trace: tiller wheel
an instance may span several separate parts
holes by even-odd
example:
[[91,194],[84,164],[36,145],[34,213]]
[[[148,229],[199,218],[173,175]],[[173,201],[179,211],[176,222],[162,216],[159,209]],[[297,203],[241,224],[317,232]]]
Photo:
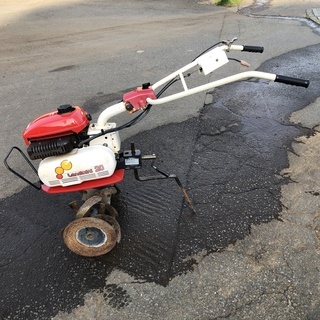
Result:
[[91,257],[101,256],[111,251],[117,242],[120,242],[121,236],[120,226],[116,219],[118,216],[116,209],[109,204],[111,196],[116,193],[115,188],[107,188],[101,191],[91,192],[85,192],[83,195],[84,202],[79,209],[77,203],[73,201],[70,205],[76,215],[76,219],[73,221],[63,230],[62,235],[65,243],[68,248],[75,253],[82,256]]
[[77,254],[82,256],[93,257],[102,255],[112,250],[115,245],[117,241],[116,233],[113,227],[109,223],[102,219],[93,217],[85,217],[77,219],[72,222],[64,229],[63,234],[63,238],[65,243],[70,250]]

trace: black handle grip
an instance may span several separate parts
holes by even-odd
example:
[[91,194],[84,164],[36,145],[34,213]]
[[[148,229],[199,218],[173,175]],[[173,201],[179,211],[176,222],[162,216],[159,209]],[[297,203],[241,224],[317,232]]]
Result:
[[257,46],[253,46],[245,45],[244,44],[242,52],[243,51],[258,53],[263,53],[264,49],[264,47]]
[[276,75],[276,79],[273,81],[283,83],[285,84],[299,86],[307,88],[309,86],[309,82],[311,81],[307,80],[298,78],[294,78],[286,76],[280,75]]

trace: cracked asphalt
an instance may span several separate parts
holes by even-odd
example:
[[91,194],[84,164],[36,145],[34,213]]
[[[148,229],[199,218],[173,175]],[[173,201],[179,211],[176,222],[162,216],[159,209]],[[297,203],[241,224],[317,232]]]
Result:
[[[257,319],[316,319],[320,318],[319,289],[319,237],[320,232],[319,203],[319,143],[318,126],[320,122],[319,111],[319,28],[303,19],[306,5],[314,2],[297,1],[294,5],[285,0],[271,1],[258,1],[251,7],[251,1],[244,1],[242,15],[233,10],[192,3],[192,9],[184,11],[183,1],[175,3],[176,15],[190,14],[192,24],[202,30],[215,26],[217,39],[236,32],[236,36],[244,38],[255,35],[268,49],[265,57],[254,55],[247,57],[257,70],[311,79],[311,86],[306,89],[252,80],[222,87],[206,94],[205,98],[199,99],[190,113],[182,111],[195,100],[174,104],[179,113],[169,113],[167,106],[162,111],[152,110],[151,121],[129,134],[125,134],[124,148],[132,141],[145,153],[157,153],[159,167],[178,174],[193,199],[198,213],[192,215],[173,181],[159,181],[143,184],[134,180],[129,171],[120,186],[121,192],[114,204],[121,213],[120,223],[123,231],[123,241],[108,255],[94,259],[83,259],[69,252],[63,245],[59,232],[73,217],[66,204],[71,201],[70,195],[46,196],[23,186],[2,188],[1,215],[2,240],[6,245],[1,248],[1,279],[2,285],[0,316],[5,319]],[[97,88],[94,95],[89,96],[90,89],[82,93],[82,102],[96,114],[108,103],[120,97],[125,88],[118,88],[104,93]],[[66,80],[85,65],[64,69],[52,62],[48,70],[62,70],[55,73],[70,72]],[[145,68],[143,76],[174,68],[176,62],[173,58],[157,71]],[[172,118],[181,113],[174,123],[166,118],[161,122],[154,120],[164,111]],[[153,52],[146,52],[145,64],[154,63]],[[29,63],[21,65],[25,70],[22,78],[27,79]],[[42,109],[39,102],[36,110],[30,109],[28,117]],[[50,10],[41,12],[41,16],[55,16]],[[216,21],[212,22],[207,10],[211,10]],[[164,11],[171,8],[172,3],[164,3]],[[188,40],[199,37],[195,30]],[[182,50],[186,60],[191,52]],[[19,68],[12,66],[12,73],[19,72]],[[171,26],[176,24],[164,14]],[[283,46],[273,46],[276,40]],[[164,41],[163,47],[172,48]],[[267,18],[277,14],[277,19]]]

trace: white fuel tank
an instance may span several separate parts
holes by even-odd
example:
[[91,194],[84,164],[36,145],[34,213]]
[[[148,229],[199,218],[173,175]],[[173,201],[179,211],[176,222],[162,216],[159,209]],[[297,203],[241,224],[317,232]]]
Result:
[[41,181],[48,187],[63,186],[69,186],[82,183],[82,182],[86,181],[99,179],[111,176],[115,172],[116,164],[115,155],[111,149],[107,147],[99,145],[92,146],[86,147],[79,149],[75,149],[67,154],[45,158],[40,163],[38,170],[38,174]]

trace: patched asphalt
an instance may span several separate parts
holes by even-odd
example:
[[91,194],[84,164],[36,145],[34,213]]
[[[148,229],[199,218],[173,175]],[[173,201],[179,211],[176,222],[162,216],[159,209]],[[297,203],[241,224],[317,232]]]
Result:
[[[308,90],[279,84],[271,84],[261,81],[247,81],[217,89],[212,93],[214,102],[203,107],[200,116],[178,124],[171,124],[138,134],[123,143],[124,148],[134,141],[144,154],[158,153],[158,167],[168,172],[177,174],[189,192],[196,209],[195,215],[186,204],[174,180],[162,180],[151,182],[139,182],[134,179],[133,172],[127,172],[125,181],[119,184],[121,191],[115,204],[119,212],[123,237],[121,243],[108,255],[92,259],[81,258],[67,251],[58,232],[72,219],[72,213],[66,205],[77,195],[46,196],[28,187],[21,192],[1,201],[1,225],[5,227],[2,238],[7,244],[1,248],[3,293],[2,304],[2,317],[28,318],[53,316],[58,310],[71,310],[81,302],[85,293],[93,289],[104,290],[105,283],[100,281],[114,269],[121,270],[138,280],[167,285],[172,278],[192,269],[196,260],[190,257],[222,250],[231,244],[249,235],[252,225],[268,222],[278,218],[281,211],[280,186],[288,183],[288,179],[279,173],[288,166],[287,154],[295,138],[313,131],[289,123],[288,115],[306,106],[317,97],[319,81],[313,67],[312,56],[315,60],[320,46],[313,46],[280,56],[264,63],[260,69],[283,73],[294,68],[296,73],[309,78],[312,84]],[[291,62],[304,59],[308,62],[293,66]],[[149,174],[148,164],[140,174]]]
[[[317,104],[319,93],[319,44],[283,54],[260,65],[259,70],[311,79],[310,89],[305,89],[253,80],[230,85],[207,94],[207,102],[201,109],[199,114],[179,123],[166,124],[151,130],[144,131],[123,142],[124,149],[134,141],[144,154],[157,153],[159,168],[178,175],[191,197],[197,211],[194,215],[185,202],[173,179],[142,183],[135,180],[132,172],[127,172],[125,181],[120,184],[121,193],[113,203],[119,211],[123,237],[121,243],[106,256],[92,259],[77,257],[64,246],[60,232],[74,217],[67,204],[80,196],[76,194],[48,196],[29,187],[0,201],[1,242],[5,244],[0,249],[2,287],[0,317],[6,319],[47,319],[57,315],[55,319],[254,319],[315,319],[319,318],[318,281],[319,194],[317,148],[319,144],[317,132],[318,117],[317,108],[303,112],[305,107]],[[97,111],[108,101],[120,97],[123,91],[88,99],[85,105]],[[293,112],[298,115],[293,123],[288,120]],[[150,174],[147,163],[141,173]]]

